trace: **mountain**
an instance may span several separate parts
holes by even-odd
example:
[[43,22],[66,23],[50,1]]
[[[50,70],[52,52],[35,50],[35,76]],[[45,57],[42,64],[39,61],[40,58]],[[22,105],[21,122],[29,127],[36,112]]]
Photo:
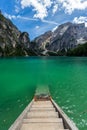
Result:
[[75,48],[80,44],[83,44],[87,42],[87,26],[86,28],[84,23],[80,24],[76,24],[68,22],[68,23],[63,24],[59,26],[58,27],[54,32],[50,31],[49,31],[38,37],[34,39],[34,48],[35,50],[39,50],[39,54],[40,53],[44,55],[59,55],[61,51],[63,55],[64,52],[67,52],[67,50]]
[[[8,19],[3,16],[1,12],[0,13],[0,56],[27,56],[38,55],[42,56],[44,55],[49,56],[64,55],[72,54],[69,52],[80,45],[78,44],[82,45],[87,42],[87,28],[84,23],[82,24],[74,24],[69,22],[61,25],[57,27],[58,28],[54,31],[50,31],[46,32],[43,34],[37,37],[31,42],[30,41],[29,35],[27,32],[23,32],[19,31],[17,27]],[[79,47],[82,48],[82,47],[83,46]],[[79,50],[78,48],[77,50]],[[70,53],[67,53],[68,52]]]
[[30,55],[29,47],[30,45],[30,41],[29,36],[27,32],[20,32],[16,26],[8,19],[3,16],[1,12],[0,13],[0,56],[23,56]]
[[66,54],[68,56],[87,56],[87,43],[83,44],[78,45],[76,48],[75,48],[68,50]]

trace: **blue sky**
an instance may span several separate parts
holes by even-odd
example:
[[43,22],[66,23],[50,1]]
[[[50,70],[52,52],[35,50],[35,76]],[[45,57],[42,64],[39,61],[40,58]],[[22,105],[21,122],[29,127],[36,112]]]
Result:
[[47,31],[55,29],[57,26],[63,23],[68,22],[81,23],[85,22],[86,27],[87,25],[87,0],[1,0],[0,3],[0,8],[2,12],[7,18],[11,19],[13,23],[17,26],[19,30],[23,32],[23,31],[27,31],[29,34],[31,39],[32,39],[42,34]]

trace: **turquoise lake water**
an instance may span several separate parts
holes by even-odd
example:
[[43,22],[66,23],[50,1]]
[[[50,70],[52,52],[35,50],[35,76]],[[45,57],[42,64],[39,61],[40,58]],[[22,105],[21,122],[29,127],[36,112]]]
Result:
[[87,58],[82,57],[84,58],[77,57],[79,58],[63,57],[30,57],[26,58],[14,58],[0,59],[0,130],[8,130],[9,127],[28,104],[30,102],[34,95],[36,87],[42,85],[46,86],[48,85],[52,96],[54,100],[58,103],[70,118],[75,122],[79,129],[80,130],[87,130]]

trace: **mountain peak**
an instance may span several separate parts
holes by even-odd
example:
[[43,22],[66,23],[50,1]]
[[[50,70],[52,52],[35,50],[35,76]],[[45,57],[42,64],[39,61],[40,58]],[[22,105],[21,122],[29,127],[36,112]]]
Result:
[[87,42],[87,28],[86,28],[84,23],[78,24],[73,23],[69,22],[68,22],[66,23],[65,23],[61,25],[58,26],[56,30],[52,32],[52,31],[45,32],[44,34],[35,39],[36,45],[35,47],[38,49],[38,48],[42,48],[42,50],[50,51],[55,52],[57,52],[61,50],[67,50],[72,48],[76,48],[75,47],[79,45],[77,44],[85,44],[83,43]]

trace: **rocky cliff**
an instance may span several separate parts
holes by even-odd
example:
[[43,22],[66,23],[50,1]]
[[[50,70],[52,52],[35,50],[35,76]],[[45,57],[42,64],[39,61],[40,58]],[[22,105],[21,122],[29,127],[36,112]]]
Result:
[[60,53],[58,52],[67,52],[67,50],[74,48],[76,48],[79,44],[83,44],[87,42],[87,28],[86,28],[84,23],[82,24],[74,24],[69,22],[64,24],[63,24],[59,26],[58,27],[54,32],[50,31],[34,39],[35,44],[36,43],[34,47],[36,50],[36,47],[38,51],[39,49],[43,55],[51,55],[49,54],[56,55]]
[[80,43],[81,45],[87,42],[87,28],[84,23],[82,24],[74,24],[69,22],[61,25],[54,31],[49,31],[41,35],[36,38],[31,42],[29,36],[27,32],[20,32],[16,26],[8,19],[3,16],[1,12],[0,13],[0,56],[18,56],[41,55],[48,55],[46,56],[53,55],[65,55],[65,54],[68,50],[76,48]]
[[19,31],[17,27],[8,19],[6,19],[0,12],[0,56],[24,56],[29,55],[30,51],[29,53],[30,40],[28,34],[29,33],[23,32],[23,33]]

